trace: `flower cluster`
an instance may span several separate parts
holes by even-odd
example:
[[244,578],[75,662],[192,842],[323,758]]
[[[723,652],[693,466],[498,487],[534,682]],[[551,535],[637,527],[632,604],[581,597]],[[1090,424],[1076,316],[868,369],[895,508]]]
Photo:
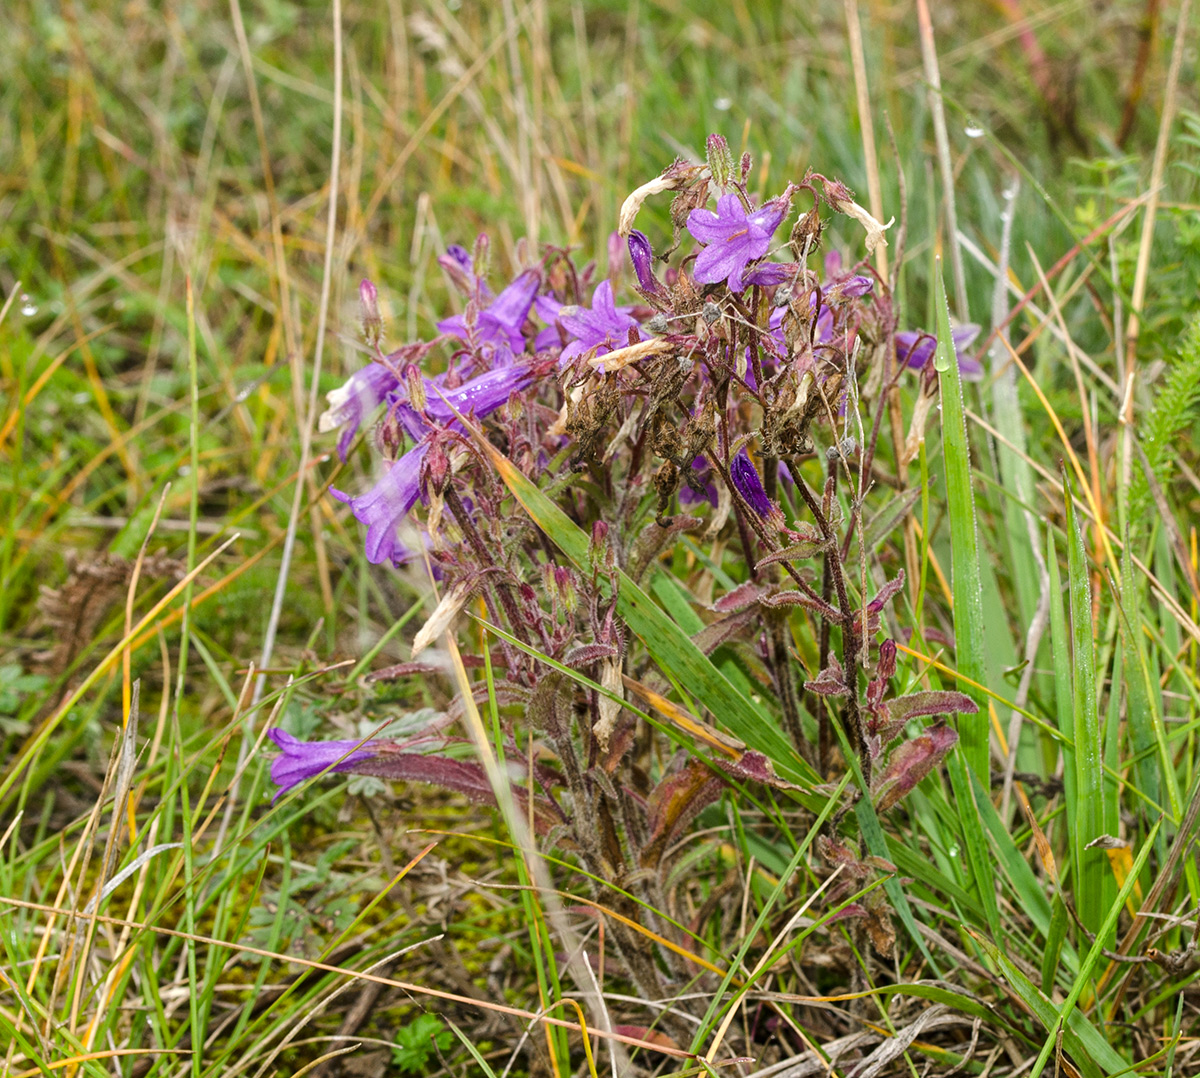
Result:
[[[631,757],[640,722],[623,703],[629,690],[656,702],[665,679],[619,614],[621,587],[717,559],[700,592],[725,584],[693,639],[700,650],[730,649],[758,687],[814,784],[825,780],[839,759],[831,721],[842,723],[880,809],[892,807],[953,749],[954,731],[943,726],[902,742],[910,718],[971,711],[972,701],[954,692],[889,696],[897,651],[885,634],[886,606],[900,591],[904,575],[894,572],[873,598],[857,594],[867,579],[864,505],[877,478],[903,486],[906,448],[889,407],[903,393],[912,400],[910,438],[922,436],[935,381],[932,336],[898,328],[889,288],[864,259],[848,265],[834,249],[813,269],[830,217],[864,227],[866,253],[886,241],[885,230],[840,182],[810,172],[761,203],[750,194],[748,156],[736,165],[723,139],[712,136],[705,165],[677,161],[625,201],[608,277],[557,248],[532,257],[497,291],[488,281],[489,242],[449,249],[439,262],[461,299],[461,311],[436,323],[437,333],[386,351],[376,288],[364,280],[360,294],[371,361],[330,394],[320,430],[337,431],[342,462],[372,462],[374,485],[342,478],[331,492],[364,527],[368,561],[402,567],[419,551],[441,587],[441,598],[413,647],[419,653],[476,600],[503,631],[489,657],[513,759],[542,759],[515,792],[539,826],[578,855],[595,880],[643,889],[648,906],[663,908],[659,867],[671,842],[729,778],[784,786],[761,753],[731,749],[711,759],[686,755],[660,760],[654,782]],[[486,801],[486,777],[457,758],[396,743],[300,742],[276,730],[275,782],[285,789],[329,770],[437,782]],[[516,506],[494,462],[496,453],[553,499],[569,525],[591,536],[587,559],[567,557]],[[672,234],[659,253],[635,220],[646,201],[669,190]],[[616,927],[616,947],[646,994],[662,991],[655,965]],[[961,327],[954,340],[964,378],[982,373],[965,351],[978,328]],[[798,663],[794,639],[799,621],[812,633],[812,655]],[[381,676],[429,673],[417,656]],[[460,715],[465,703],[452,697],[445,715]],[[577,689],[566,672],[578,672],[589,688]]]

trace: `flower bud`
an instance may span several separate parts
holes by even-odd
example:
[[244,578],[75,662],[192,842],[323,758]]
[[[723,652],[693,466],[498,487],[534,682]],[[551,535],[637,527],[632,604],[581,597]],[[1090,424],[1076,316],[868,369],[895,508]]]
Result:
[[474,245],[473,264],[474,273],[481,279],[486,279],[489,273],[490,263],[490,241],[487,233],[480,233],[477,237]]
[[622,238],[618,232],[614,231],[609,234],[607,242],[608,268],[608,277],[615,278],[622,272],[624,261],[624,246]]
[[378,293],[375,285],[368,279],[364,278],[361,282],[359,291],[360,305],[360,314],[362,323],[364,338],[373,349],[379,351],[383,337],[383,324],[378,305]]
[[665,296],[665,290],[653,274],[653,250],[647,237],[639,231],[633,229],[628,236],[628,246],[631,260],[639,287],[643,294],[652,297]]
[[418,367],[414,364],[408,364],[404,370],[404,379],[409,402],[417,412],[424,413],[427,408],[427,399],[424,379]]
[[714,181],[722,188],[727,187],[733,176],[733,160],[727,140],[723,136],[714,133],[709,135],[706,144],[706,152],[707,162]]

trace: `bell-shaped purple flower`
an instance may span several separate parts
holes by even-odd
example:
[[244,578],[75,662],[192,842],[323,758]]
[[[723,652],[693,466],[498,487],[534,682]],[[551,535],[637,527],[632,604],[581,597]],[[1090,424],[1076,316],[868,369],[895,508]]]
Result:
[[389,560],[396,567],[413,558],[411,552],[398,540],[397,529],[421,495],[421,469],[428,447],[429,420],[448,426],[458,426],[457,414],[484,418],[506,404],[512,394],[526,388],[534,379],[536,371],[525,364],[493,369],[452,389],[443,389],[436,380],[424,379],[425,395],[424,417],[405,399],[396,402],[392,410],[409,436],[419,440],[414,448],[389,465],[386,472],[369,492],[356,497],[330,487],[330,493],[337,499],[350,505],[354,516],[368,528],[365,549],[368,560],[375,565]]
[[[900,364],[916,370],[924,368],[934,355],[937,345],[936,336],[919,331],[902,331],[895,334],[897,360]],[[980,328],[977,324],[965,324],[952,328],[952,338],[961,377],[967,381],[979,381],[982,377],[982,368],[978,361],[969,355],[965,351],[978,335]]]
[[359,749],[360,741],[356,739],[304,742],[278,727],[269,730],[269,735],[282,752],[271,765],[271,780],[280,787],[275,796],[276,799],[291,788],[328,770],[343,772],[350,770],[358,762],[372,758],[376,753]]
[[343,385],[327,393],[328,408],[318,419],[318,430],[323,433],[346,425],[337,446],[340,459],[345,462],[347,452],[365,416],[376,408],[398,384],[397,376],[386,366],[378,362],[371,362],[353,373]]
[[465,315],[458,315],[438,322],[436,327],[444,333],[451,334],[486,353],[495,355],[499,349],[519,355],[525,349],[525,342],[521,329],[527,318],[541,280],[539,270],[527,270],[500,293],[490,305],[478,311],[474,327],[468,327]]
[[748,213],[737,195],[731,193],[719,197],[716,212],[703,208],[693,209],[687,219],[687,227],[692,236],[706,245],[697,258],[694,269],[694,278],[700,282],[711,283],[725,280],[732,291],[741,292],[745,287],[744,273],[749,263],[766,255],[772,235],[782,222],[790,207],[790,197],[786,196],[771,200],[755,211]]
[[766,493],[761,479],[744,446],[733,458],[730,464],[730,474],[734,487],[754,512],[765,519],[771,517],[777,511]]
[[369,562],[376,565],[388,560],[398,566],[411,556],[397,536],[397,528],[410,511],[420,496],[420,471],[428,446],[424,440],[398,460],[389,464],[386,472],[370,491],[356,498],[332,487],[329,491],[336,499],[350,505],[354,516],[367,527],[365,550]]
[[[538,314],[553,327],[558,324],[570,339],[559,355],[559,367],[564,367],[580,354],[591,352],[597,356],[627,345],[631,329],[641,339],[639,324],[631,315],[632,307],[619,307],[615,305],[611,282],[606,279],[599,284],[593,292],[591,308],[559,304],[549,297],[539,297],[537,304]],[[557,328],[540,332],[536,344],[537,348],[548,347],[559,339]],[[547,335],[553,333],[553,342]]]

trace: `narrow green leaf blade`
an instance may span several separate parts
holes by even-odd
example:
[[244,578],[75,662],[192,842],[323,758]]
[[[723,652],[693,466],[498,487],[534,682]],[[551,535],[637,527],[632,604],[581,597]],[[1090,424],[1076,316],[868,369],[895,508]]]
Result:
[[[952,550],[952,583],[956,662],[961,672],[977,684],[987,684],[984,644],[983,611],[979,548],[973,490],[970,475],[970,456],[960,374],[952,336],[947,299],[939,263],[935,276],[937,329],[935,365],[939,373],[944,457]],[[976,716],[959,716],[960,747],[970,769],[986,784],[989,774],[988,729],[988,699],[969,689],[981,709]]]
[[1106,910],[1111,906],[1115,884],[1105,851],[1087,846],[1104,833],[1106,787],[1103,762],[1103,748],[1097,702],[1096,670],[1093,635],[1092,598],[1086,553],[1074,511],[1070,483],[1064,478],[1068,556],[1068,588],[1070,616],[1073,733],[1078,814],[1072,834],[1076,869],[1077,908],[1082,922],[1093,933],[1097,931]]

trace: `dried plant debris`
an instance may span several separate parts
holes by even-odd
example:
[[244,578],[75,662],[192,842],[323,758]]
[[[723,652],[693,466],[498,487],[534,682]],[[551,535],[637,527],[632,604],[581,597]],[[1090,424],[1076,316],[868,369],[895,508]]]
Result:
[[[49,675],[58,675],[68,669],[83,647],[94,640],[98,629],[115,604],[125,599],[135,565],[134,561],[112,552],[91,556],[71,552],[67,555],[68,577],[58,588],[42,587],[38,601],[41,628],[52,638],[52,646],[33,657],[40,670]],[[185,571],[182,561],[160,552],[144,557],[139,575],[143,581],[178,580]]]

